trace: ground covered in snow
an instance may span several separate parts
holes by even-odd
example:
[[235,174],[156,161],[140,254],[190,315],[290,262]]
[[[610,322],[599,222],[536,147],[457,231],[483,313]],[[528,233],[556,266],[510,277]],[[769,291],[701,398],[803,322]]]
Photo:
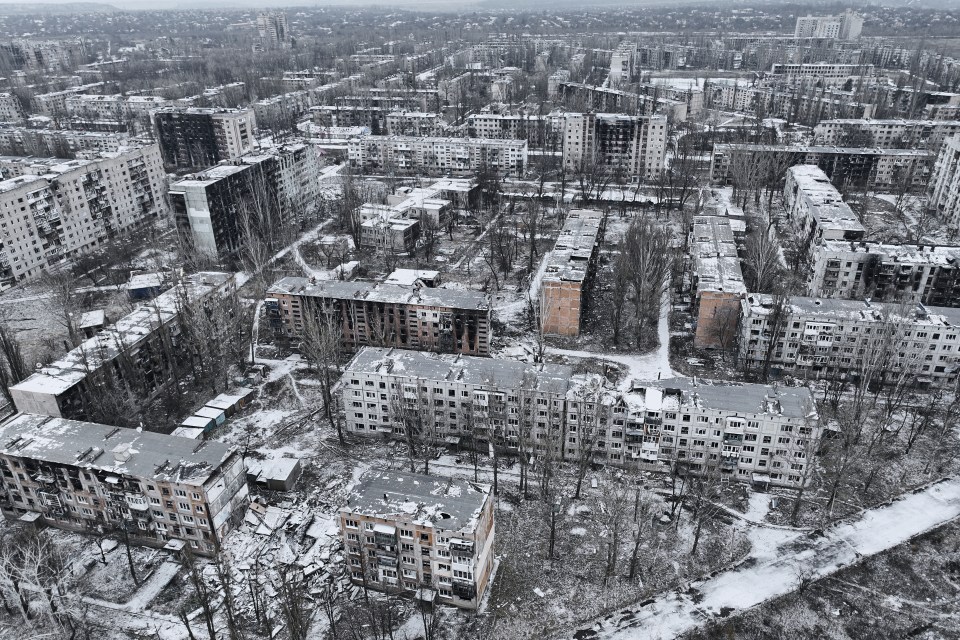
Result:
[[722,637],[753,638],[757,640],[776,640],[788,637],[829,638],[837,640],[890,640],[906,638],[933,640],[958,637],[958,621],[960,610],[960,524],[954,522],[821,580],[808,584],[794,592],[724,620],[710,622],[702,628],[684,635],[682,640],[706,640]]
[[[949,478],[826,529],[807,532],[768,528],[758,536],[752,536],[753,550],[737,567],[690,584],[687,589],[665,593],[606,617],[600,622],[570,634],[580,640],[598,639],[625,640],[665,640],[698,629],[706,623],[715,625],[698,637],[740,637],[736,626],[724,628],[726,618],[733,614],[799,590],[801,598],[813,582],[859,562],[863,557],[878,554],[937,528],[960,516],[960,480]],[[901,583],[897,590],[889,592],[891,599],[879,598],[874,610],[896,608],[894,598],[904,598],[903,607],[926,598],[933,588],[930,582],[911,592],[908,581],[919,574],[915,569],[901,571],[895,561],[888,564],[888,584]],[[791,628],[792,622],[784,622],[783,630],[790,629],[786,636],[753,635],[744,630],[745,637],[846,637],[803,633]],[[955,542],[942,547],[949,552],[936,562],[952,560],[957,548]],[[857,629],[857,638],[906,636],[862,634]],[[957,590],[953,588],[942,592],[939,602],[949,601],[945,596]],[[914,629],[907,620],[906,629]]]

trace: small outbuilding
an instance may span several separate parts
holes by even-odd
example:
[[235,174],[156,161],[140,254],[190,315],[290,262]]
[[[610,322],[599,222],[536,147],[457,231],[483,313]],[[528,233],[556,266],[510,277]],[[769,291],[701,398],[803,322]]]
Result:
[[204,406],[196,411],[194,415],[201,417],[209,418],[214,420],[217,426],[222,425],[226,420],[226,414],[223,410],[207,406]]
[[302,470],[300,459],[288,458],[260,459],[249,457],[244,459],[247,466],[247,480],[261,488],[273,491],[288,491],[292,490],[301,474]]
[[187,418],[181,423],[181,427],[189,429],[200,429],[204,432],[208,432],[217,426],[216,422],[213,418],[195,415]]

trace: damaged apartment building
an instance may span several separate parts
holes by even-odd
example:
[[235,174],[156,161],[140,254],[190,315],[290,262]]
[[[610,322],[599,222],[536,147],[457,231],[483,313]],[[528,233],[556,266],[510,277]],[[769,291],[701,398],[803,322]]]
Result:
[[655,180],[663,171],[667,141],[667,117],[662,115],[634,116],[617,113],[588,113],[564,113],[564,127],[562,143],[564,167],[568,170],[581,170],[587,166],[605,167],[612,172],[622,171],[624,179]]
[[593,463],[660,472],[673,467],[697,474],[714,470],[733,479],[795,487],[807,482],[806,458],[815,448],[821,429],[811,392],[805,388],[778,388],[761,385],[676,379],[651,382],[634,382],[628,391],[611,389],[600,376],[574,373],[573,367],[367,347],[359,352],[344,369],[341,390],[347,430],[356,435],[403,439],[408,428],[422,437],[456,446],[478,447],[485,452],[491,444],[509,453],[578,460],[587,455]]
[[189,248],[214,261],[239,262],[253,237],[270,248],[282,241],[284,229],[293,227],[305,218],[309,218],[318,206],[319,186],[319,165],[314,148],[302,143],[273,147],[255,155],[248,155],[188,176],[170,186],[170,199],[178,231]]
[[528,146],[525,140],[438,137],[386,136],[369,135],[350,139],[348,143],[348,155],[350,167],[361,173],[373,173],[396,172],[401,174],[446,175],[468,177],[480,172],[487,172],[504,177],[522,177],[527,163]]
[[771,158],[778,162],[786,161],[791,165],[805,164],[819,166],[834,184],[855,186],[859,188],[882,189],[894,188],[899,183],[905,181],[908,188],[919,191],[924,190],[930,179],[935,153],[925,149],[889,149],[852,147],[746,144],[716,144],[712,150],[710,180],[714,183],[730,184],[733,180],[733,167],[742,166],[749,161],[735,160],[736,157]]
[[488,587],[493,570],[495,529],[493,501],[490,487],[460,479],[442,478],[387,470],[370,470],[363,474],[340,510],[339,524],[347,559],[347,570],[352,583],[384,591],[402,590],[426,600],[467,609],[477,609]]
[[265,305],[267,316],[278,338],[286,342],[296,342],[304,336],[304,320],[310,316],[321,322],[332,321],[341,328],[344,349],[352,351],[366,345],[383,346],[482,356],[489,355],[491,334],[491,308],[489,295],[478,291],[432,287],[421,279],[402,284],[336,280],[319,281],[301,277],[285,277],[268,289]]
[[691,290],[696,327],[694,344],[698,348],[730,349],[734,345],[740,312],[740,301],[747,292],[739,260],[735,236],[728,217],[722,216],[696,216],[693,222],[689,240]]
[[180,315],[186,304],[207,305],[218,299],[233,304],[229,294],[235,292],[236,283],[234,273],[202,272],[187,277],[173,288],[141,306],[55,361],[39,369],[29,377],[9,388],[16,411],[74,419],[88,419],[97,413],[98,389],[108,382],[143,400],[153,397],[172,381],[174,368],[179,365],[171,356],[176,353],[180,332]]
[[865,230],[858,217],[849,206],[843,201],[842,196],[824,172],[817,166],[804,164],[791,167],[787,170],[783,195],[784,208],[799,238],[811,248],[827,240],[860,241],[864,236]]
[[812,266],[807,278],[807,295],[815,297],[910,301],[934,307],[960,307],[960,247],[910,244],[896,245],[867,242],[850,242],[833,240],[824,242],[815,247]]
[[807,293],[810,297],[881,300],[919,303],[933,307],[956,307],[960,298],[958,264],[960,248],[929,245],[895,245],[864,241],[865,231],[858,217],[845,202],[824,171],[813,165],[796,165],[787,171],[784,192],[784,207],[790,220],[804,242],[812,263],[807,278]]
[[766,369],[774,375],[787,374],[810,379],[840,379],[865,373],[876,376],[877,381],[946,387],[955,385],[960,359],[960,309],[947,307],[929,307],[914,303],[886,303],[873,300],[847,300],[794,296],[781,301],[769,295],[751,294],[744,299],[739,341],[739,357],[748,368],[759,371]]
[[539,310],[541,331],[544,335],[577,337],[580,333],[582,320],[587,306],[606,220],[603,213],[592,210],[575,209],[569,212],[552,251],[545,257],[545,266],[539,289]]
[[135,543],[178,550],[188,545],[193,553],[213,556],[224,536],[238,525],[249,501],[244,462],[237,449],[215,441],[205,441],[39,415],[17,414],[0,424],[0,507],[5,517],[101,536],[110,531],[123,531]]
[[166,178],[157,145],[153,144],[103,153],[92,159],[67,160],[56,158],[5,159],[1,166],[5,176],[13,176],[0,182],[0,218],[4,231],[0,251],[0,287],[6,287],[41,274],[51,267],[94,250],[112,240],[129,234],[166,213]]

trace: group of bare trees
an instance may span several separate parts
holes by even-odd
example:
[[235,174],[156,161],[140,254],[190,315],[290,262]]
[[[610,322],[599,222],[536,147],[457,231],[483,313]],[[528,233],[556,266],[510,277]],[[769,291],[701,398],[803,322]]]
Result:
[[83,599],[85,592],[82,582],[76,580],[69,569],[70,561],[67,551],[52,532],[24,526],[11,526],[3,530],[0,540],[0,635],[11,640],[48,637],[57,637],[89,640],[103,632],[102,622]]
[[[191,640],[198,640],[200,627],[204,629],[206,637],[239,640],[263,637],[282,626],[290,640],[306,640],[328,596],[319,600],[311,595],[311,590],[317,587],[315,578],[308,577],[298,565],[281,561],[268,569],[260,554],[242,561],[223,551],[210,560],[202,560],[192,555],[188,547],[181,552],[180,560],[195,601],[199,603],[200,615],[191,619],[186,609],[180,609],[177,614]],[[333,624],[334,638],[339,637]]]
[[149,405],[143,402],[159,396],[168,418],[176,417],[181,409],[183,386],[190,379],[197,388],[205,388],[214,393],[226,391],[232,372],[244,367],[247,361],[252,315],[250,306],[241,301],[235,285],[203,298],[192,297],[185,286],[177,284],[177,317],[173,320],[168,320],[152,302],[146,306],[154,313],[153,331],[146,342],[134,344],[129,337],[112,330],[102,333],[96,342],[82,345],[76,352],[79,362],[86,370],[85,393],[81,394],[84,412],[88,419],[105,424],[136,426]]
[[767,151],[731,145],[730,150],[730,159],[728,172],[733,188],[733,202],[745,210],[750,205],[760,207],[762,196],[766,195],[768,212],[772,210],[773,196],[782,190],[782,185],[788,170],[796,161],[795,154],[782,151]]
[[[631,320],[634,342],[639,349],[647,349],[658,345],[657,328],[664,297],[668,289],[675,260],[675,253],[671,245],[671,237],[669,229],[643,216],[632,221],[620,243],[619,252],[613,264],[611,287],[610,311],[612,323],[612,340],[615,345],[619,343],[624,324]],[[632,314],[627,313],[629,303]]]
[[903,347],[911,340],[902,321],[908,305],[889,305],[880,309],[881,316],[869,335],[857,344],[852,365],[848,370],[834,373],[823,385],[823,397],[818,404],[819,420],[826,428],[819,443],[809,437],[813,431],[809,422],[798,430],[804,449],[792,458],[781,461],[783,467],[800,476],[802,481],[795,497],[789,519],[796,524],[803,513],[825,522],[854,508],[882,501],[902,491],[904,487],[923,483],[951,470],[951,463],[960,449],[956,428],[960,414],[957,389],[928,389],[922,381],[923,353],[908,353]]

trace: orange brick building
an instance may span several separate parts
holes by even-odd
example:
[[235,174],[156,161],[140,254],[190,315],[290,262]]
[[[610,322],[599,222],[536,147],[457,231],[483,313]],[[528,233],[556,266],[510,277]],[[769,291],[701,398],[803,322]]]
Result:
[[592,210],[571,210],[554,248],[546,258],[547,262],[540,287],[540,321],[543,334],[559,336],[579,336],[581,322],[598,254],[599,241],[602,237],[605,224],[604,213]]
[[741,300],[747,292],[741,269],[734,236],[728,219],[720,216],[698,216],[693,225],[690,240],[692,290],[695,296],[694,307],[697,320],[694,345],[698,348],[716,348],[727,350],[734,348],[741,310]]

